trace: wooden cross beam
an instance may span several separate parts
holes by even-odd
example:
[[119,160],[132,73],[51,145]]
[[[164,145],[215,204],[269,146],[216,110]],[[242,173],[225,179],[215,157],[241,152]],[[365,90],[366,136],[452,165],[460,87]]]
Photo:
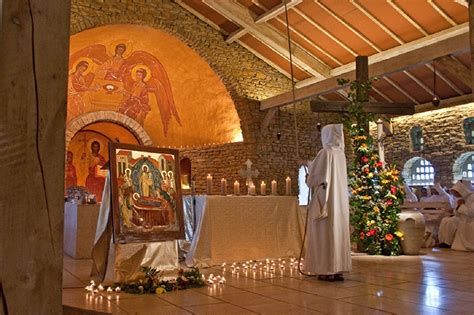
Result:
[[[402,115],[411,115],[415,113],[415,104],[409,103],[400,103],[378,102],[369,102],[368,99],[369,95],[365,95],[365,92],[361,90],[356,90],[356,96],[358,101],[362,103],[362,107],[364,111],[379,114]],[[350,102],[344,101],[326,101],[312,100],[310,103],[313,112],[347,112]],[[356,59],[356,79],[359,83],[363,83],[369,81],[368,64],[368,56],[358,56]]]

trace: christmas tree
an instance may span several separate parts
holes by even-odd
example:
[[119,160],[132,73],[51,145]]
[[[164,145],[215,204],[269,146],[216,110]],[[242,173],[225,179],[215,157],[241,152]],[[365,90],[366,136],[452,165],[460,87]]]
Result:
[[[369,132],[369,122],[374,121],[374,114],[363,112],[360,99],[364,99],[363,95],[368,95],[371,89],[372,80],[362,83],[355,81],[351,83],[351,87],[348,96],[351,102],[345,121],[345,125],[348,130],[354,152],[354,158],[349,170],[349,186],[351,194],[350,200],[351,216],[351,223],[354,229],[352,237],[353,241],[357,242],[363,252],[374,255],[399,255],[401,251],[400,241],[403,237],[403,233],[398,230],[398,214],[403,203],[404,195],[403,180],[395,166],[384,166],[378,155],[374,139]],[[341,84],[345,84],[349,81],[342,81]]]

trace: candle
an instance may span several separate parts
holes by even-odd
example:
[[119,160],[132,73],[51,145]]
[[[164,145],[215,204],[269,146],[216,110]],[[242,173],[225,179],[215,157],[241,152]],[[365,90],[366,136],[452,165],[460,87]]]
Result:
[[227,180],[224,178],[222,178],[221,181],[221,195],[226,195],[227,193]]
[[234,195],[240,195],[240,185],[238,181],[236,180],[234,183]]
[[277,184],[276,180],[273,180],[271,183],[271,187],[272,195],[277,195]]
[[286,181],[286,195],[291,195],[291,178],[289,177],[287,177],[285,181]]
[[266,195],[266,185],[264,181],[262,181],[260,187],[260,194],[262,195]]
[[206,182],[207,194],[210,195],[212,194],[212,179],[213,179],[211,175],[212,174],[208,174],[206,180]]
[[256,192],[255,185],[252,183],[250,183],[249,190],[249,194],[251,195],[255,195],[255,190]]

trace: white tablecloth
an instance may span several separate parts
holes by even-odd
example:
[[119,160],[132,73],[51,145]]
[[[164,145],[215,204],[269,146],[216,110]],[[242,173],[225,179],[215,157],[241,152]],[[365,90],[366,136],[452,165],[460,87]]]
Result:
[[[196,219],[196,226],[190,249],[186,256],[186,265],[191,266],[198,266],[205,267],[228,262],[270,258],[289,257],[297,257],[301,248],[302,240],[302,223],[296,197],[288,196],[196,196],[196,206],[194,212]],[[188,196],[185,201],[185,205],[192,204],[192,196]]]

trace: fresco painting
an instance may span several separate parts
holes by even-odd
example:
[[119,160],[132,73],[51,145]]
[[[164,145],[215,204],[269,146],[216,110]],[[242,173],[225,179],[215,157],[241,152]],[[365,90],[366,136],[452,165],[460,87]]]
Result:
[[154,143],[167,147],[196,146],[214,143],[227,143],[243,139],[239,119],[234,103],[220,78],[203,58],[181,40],[161,30],[139,25],[118,24],[93,28],[71,36],[70,45],[68,100],[68,122],[85,113],[100,111],[114,111],[126,115],[141,125]]

